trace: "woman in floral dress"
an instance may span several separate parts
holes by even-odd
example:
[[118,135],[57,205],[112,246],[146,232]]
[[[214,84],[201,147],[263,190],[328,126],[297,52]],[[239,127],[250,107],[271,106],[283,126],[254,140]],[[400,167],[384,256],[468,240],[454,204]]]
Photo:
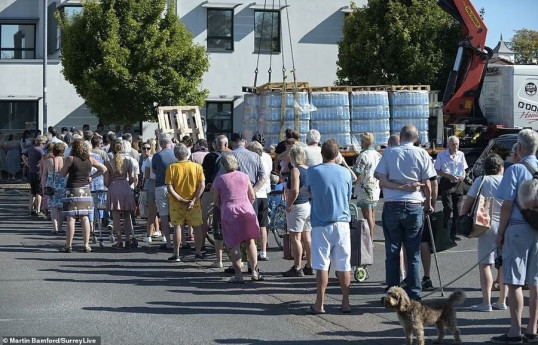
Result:
[[62,200],[65,194],[66,180],[68,179],[59,173],[63,166],[63,156],[66,148],[66,144],[58,143],[53,146],[52,151],[52,156],[45,159],[43,168],[46,175],[46,186],[54,188],[54,195],[48,197],[48,204],[51,215],[51,218],[53,226],[52,233],[58,233],[62,228],[63,220],[63,216],[62,212],[63,208],[63,204]]
[[354,191],[354,195],[357,199],[357,206],[360,207],[364,218],[368,223],[372,240],[374,239],[375,217],[375,209],[380,196],[379,180],[374,177],[375,170],[382,156],[374,149],[375,139],[373,133],[368,132],[360,134],[362,150],[355,163],[353,170],[357,175],[356,185]]

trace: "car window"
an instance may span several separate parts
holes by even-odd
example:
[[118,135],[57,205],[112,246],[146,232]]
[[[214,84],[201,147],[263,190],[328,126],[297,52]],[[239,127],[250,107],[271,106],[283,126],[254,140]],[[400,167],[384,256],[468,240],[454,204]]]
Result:
[[513,139],[515,140],[507,140],[497,141],[492,145],[490,150],[487,154],[495,153],[499,155],[503,160],[506,160],[510,155],[511,150],[513,145],[516,143],[517,139]]

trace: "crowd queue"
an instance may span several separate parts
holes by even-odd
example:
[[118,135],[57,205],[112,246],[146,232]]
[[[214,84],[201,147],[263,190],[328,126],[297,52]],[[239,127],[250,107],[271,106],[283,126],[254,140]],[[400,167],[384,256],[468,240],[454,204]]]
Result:
[[[375,234],[375,210],[382,190],[384,199],[382,219],[386,253],[386,286],[404,286],[411,299],[420,300],[423,292],[434,289],[430,276],[430,249],[432,242],[428,231],[424,231],[425,217],[435,212],[437,196],[441,197],[443,208],[443,226],[453,240],[460,240],[456,226],[458,217],[471,213],[474,202],[480,196],[492,199],[491,228],[478,238],[479,281],[483,296],[482,304],[469,307],[474,311],[489,312],[495,309],[510,309],[511,321],[508,333],[491,338],[493,343],[537,342],[538,248],[538,232],[522,214],[522,210],[538,210],[538,180],[533,178],[533,169],[537,170],[538,132],[522,129],[511,153],[512,166],[504,171],[504,161],[494,153],[484,161],[485,175],[476,178],[465,198],[463,188],[468,166],[456,136],[448,137],[448,149],[440,154],[435,161],[419,146],[417,129],[411,124],[402,128],[400,134],[391,136],[382,155],[374,148],[375,138],[371,132],[360,135],[362,149],[353,166],[348,166],[339,151],[338,143],[331,139],[321,144],[318,130],[309,130],[306,144],[300,144],[298,132],[286,129],[286,139],[271,150],[277,157],[275,163],[266,151],[264,136],[257,133],[248,143],[241,133],[234,133],[229,140],[221,134],[210,145],[203,139],[195,143],[188,136],[178,143],[170,135],[157,133],[157,139],[133,138],[127,125],[122,131],[104,133],[102,126],[93,132],[86,128],[57,133],[51,128],[47,136],[39,135],[33,138],[26,132],[20,142],[11,137],[0,148],[0,166],[12,180],[23,168],[31,187],[29,204],[31,215],[42,215],[43,208],[49,212],[54,234],[60,232],[66,219],[66,243],[59,251],[67,253],[72,251],[75,220],[81,221],[83,232],[83,251],[90,252],[89,238],[97,218],[116,233],[113,248],[135,247],[137,243],[133,236],[133,223],[138,204],[143,208],[147,224],[146,243],[159,238],[164,242],[160,248],[173,254],[167,260],[180,262],[180,249],[189,249],[194,239],[195,260],[205,260],[205,241],[207,232],[212,230],[215,241],[215,268],[223,268],[223,254],[227,253],[232,265],[224,270],[233,275],[229,283],[243,284],[243,262],[247,261],[252,281],[264,280],[259,269],[259,262],[269,260],[267,253],[268,199],[277,182],[285,185],[286,222],[294,261],[292,267],[281,274],[287,277],[317,276],[317,299],[308,311],[315,314],[324,313],[324,301],[330,264],[336,271],[342,291],[341,312],[348,313],[352,310],[349,301],[351,244],[350,230],[352,194],[368,225],[373,241]],[[522,335],[523,286],[529,289],[529,321]],[[492,290],[500,290],[498,299],[491,304]],[[138,189],[143,191],[137,204],[134,197]],[[493,279],[493,266],[498,270],[498,279]],[[184,227],[190,229],[185,237]]]

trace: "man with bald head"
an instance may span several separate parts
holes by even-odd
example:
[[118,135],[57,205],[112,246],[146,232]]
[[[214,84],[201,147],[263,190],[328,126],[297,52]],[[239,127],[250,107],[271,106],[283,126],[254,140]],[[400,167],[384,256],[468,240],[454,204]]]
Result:
[[380,181],[385,201],[382,217],[386,252],[386,281],[388,288],[400,285],[400,250],[402,243],[405,247],[408,265],[408,269],[405,288],[410,298],[420,301],[422,290],[420,276],[420,252],[424,215],[433,212],[434,201],[431,197],[431,184],[429,179],[437,175],[431,159],[425,150],[413,145],[418,138],[418,131],[414,125],[406,125],[400,132],[401,145],[386,149],[376,169],[375,175]]

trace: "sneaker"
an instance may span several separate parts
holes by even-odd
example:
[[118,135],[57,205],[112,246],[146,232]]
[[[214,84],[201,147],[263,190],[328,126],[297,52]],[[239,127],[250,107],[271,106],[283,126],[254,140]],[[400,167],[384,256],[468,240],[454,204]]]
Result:
[[215,262],[209,267],[214,268],[222,268],[223,266],[222,262],[216,261],[218,262]]
[[46,217],[44,213],[42,212],[38,212],[36,215],[36,216],[41,217]]
[[423,279],[421,284],[422,286],[422,290],[425,291],[432,291],[436,289],[433,286],[433,284],[430,278],[426,278],[428,279]]
[[195,254],[195,261],[198,260],[204,260],[205,258],[205,253],[201,253],[203,254]]
[[258,257],[258,261],[269,261],[269,260],[266,254],[262,255],[263,254],[259,254]]
[[86,253],[90,253],[92,250],[90,246],[84,246],[83,248],[83,252]]
[[501,304],[496,302],[491,305],[493,309],[500,310],[507,310],[508,308],[509,307],[505,304]]
[[282,273],[283,276],[286,277],[302,277],[304,276],[303,269],[299,268],[298,270],[295,266],[293,266],[287,271]]
[[36,216],[39,214],[35,211],[31,211],[31,216]]
[[523,335],[523,342],[526,343],[538,343],[538,335],[536,334],[527,334],[527,333]]
[[160,231],[156,231],[158,232],[154,232],[151,237],[156,238],[158,238],[162,236],[162,235]]
[[123,247],[123,242],[119,241],[112,245],[112,248],[118,249],[122,249]]
[[305,265],[302,270],[305,276],[306,275],[315,275],[314,271],[312,267],[308,267]]
[[174,255],[170,257],[169,256],[168,261],[170,261],[181,262],[180,258],[178,257],[180,256]]
[[492,310],[492,306],[490,305],[474,305],[469,307],[469,310],[473,311],[484,312],[491,312]]
[[231,274],[235,274],[235,270],[233,266],[229,266],[228,268],[224,269],[224,273]]
[[492,337],[489,342],[500,344],[521,344],[523,343],[522,336],[510,337],[505,334],[504,334],[500,336]]
[[152,237],[150,237],[146,236],[146,238],[145,236],[143,242],[150,243],[152,242]]

